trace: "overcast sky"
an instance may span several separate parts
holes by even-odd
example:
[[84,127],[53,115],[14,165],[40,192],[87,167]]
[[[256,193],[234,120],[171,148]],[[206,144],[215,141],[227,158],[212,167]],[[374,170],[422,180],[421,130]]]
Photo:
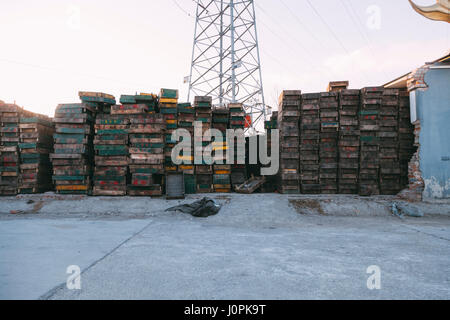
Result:
[[[57,104],[78,101],[78,90],[101,91],[116,95],[140,92],[158,92],[160,88],[179,88],[181,93],[181,100],[185,100],[187,86],[183,84],[183,77],[189,75],[194,28],[195,0],[82,0],[78,1],[50,0],[1,0],[0,5],[0,100],[17,103],[33,111],[52,115]],[[413,11],[407,0],[310,0],[319,15],[313,9],[306,0],[255,0],[266,102],[273,106],[281,89],[300,89],[305,92],[324,91],[331,80],[349,80],[352,88],[383,84],[445,54],[450,49],[450,23],[429,21]],[[435,0],[415,0],[419,4],[433,4]]]

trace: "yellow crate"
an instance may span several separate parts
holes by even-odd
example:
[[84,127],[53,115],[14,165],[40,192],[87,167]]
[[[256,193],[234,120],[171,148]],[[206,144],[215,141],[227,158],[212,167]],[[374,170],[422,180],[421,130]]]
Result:
[[177,124],[177,120],[166,120],[166,123],[169,124]]
[[176,104],[178,103],[178,99],[165,98],[161,98],[160,101],[161,104]]
[[157,97],[157,95],[156,94],[148,93],[140,93],[140,96],[151,96],[156,99]]
[[227,170],[216,170],[215,169],[214,174],[218,174],[229,175],[231,174],[231,172]]
[[224,151],[228,150],[228,147],[227,147],[221,146],[223,147],[213,147],[213,151],[223,150]]
[[186,161],[193,161],[194,159],[194,157],[192,156],[188,157],[190,156],[177,156],[178,161],[179,160]]
[[67,185],[63,186],[56,186],[56,190],[59,191],[86,191],[90,188],[88,186],[78,185]]
[[193,170],[194,168],[194,166],[185,165],[181,165],[179,166],[180,170]]

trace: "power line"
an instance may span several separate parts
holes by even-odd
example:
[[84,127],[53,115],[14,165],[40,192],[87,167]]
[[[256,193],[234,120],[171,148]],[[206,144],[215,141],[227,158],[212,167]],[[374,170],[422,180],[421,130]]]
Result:
[[[318,11],[312,4],[310,1],[311,0],[306,0],[309,5],[322,22],[327,28],[330,33],[333,37],[339,44],[349,57],[351,57],[351,55],[349,51],[345,46],[340,39],[333,30],[330,26]],[[367,74],[363,71],[364,77],[368,80]],[[352,64],[353,64],[353,60],[351,59]]]
[[309,0],[306,0],[309,5],[313,10],[318,17],[319,17],[322,22],[327,28],[330,33],[334,38],[340,45],[347,54],[350,55],[350,53],[339,38],[335,33],[328,23],[326,21],[317,10],[311,3]]
[[281,3],[289,12],[295,19],[306,32],[310,34],[310,36],[316,40],[323,48],[326,48],[323,42],[318,38],[316,36],[307,26],[303,23],[298,15],[294,13],[294,11],[290,9],[283,0],[279,0]]
[[[172,0],[175,5],[184,13],[188,16],[192,18],[194,18],[191,14],[180,5],[177,1],[178,0]],[[196,2],[195,0],[194,2]]]
[[4,62],[6,63],[20,65],[33,68],[36,68],[49,71],[52,72],[65,73],[63,74],[71,73],[71,74],[84,77],[95,78],[102,80],[105,80],[113,82],[121,83],[129,85],[148,86],[144,84],[128,82],[122,80],[114,79],[102,76],[90,74],[86,74],[69,70],[50,67],[23,62],[11,60],[10,59],[0,58],[0,62]]
[[[258,22],[261,24],[269,30],[277,39],[284,38],[284,36],[288,37],[287,41],[282,41],[283,44],[287,47],[295,52],[297,50],[290,45],[292,41],[293,42],[296,43],[306,54],[308,56],[308,60],[314,65],[315,61],[314,60],[314,55],[296,39],[292,36],[290,31],[286,29],[281,27],[278,23],[278,27],[283,29],[285,33],[278,33],[275,31],[261,20]],[[269,14],[263,8],[256,3],[256,5],[269,19],[273,16]],[[327,72],[329,76],[334,77],[334,75],[327,68],[326,72]],[[324,72],[318,69],[317,71],[322,74]]]
[[[373,45],[370,39],[364,31],[364,26],[363,28],[362,23],[359,18],[359,17],[355,11],[354,11],[351,3],[349,3],[349,4],[352,11],[351,13],[345,2],[345,0],[340,0],[347,13],[350,17],[357,28],[358,31],[366,42],[370,50],[369,50],[375,62],[376,60],[376,56],[375,58],[374,52]],[[387,78],[387,75],[384,69],[382,71],[385,77]]]

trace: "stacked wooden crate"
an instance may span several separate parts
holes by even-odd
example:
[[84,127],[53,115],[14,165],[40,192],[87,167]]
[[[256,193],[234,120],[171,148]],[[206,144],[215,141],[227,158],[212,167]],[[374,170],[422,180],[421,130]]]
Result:
[[339,105],[340,120],[339,133],[339,167],[338,172],[339,194],[357,194],[359,189],[358,181],[359,173],[360,138],[359,121],[360,90],[340,90]]
[[19,184],[20,162],[18,145],[20,141],[20,118],[24,112],[22,108],[14,104],[3,104],[0,107],[1,134],[0,143],[0,195],[17,195]]
[[[148,93],[140,93],[139,95],[135,95],[134,98],[136,104],[143,104],[147,106],[147,113],[153,114],[155,113],[159,113],[159,102],[158,97],[156,94]],[[120,102],[123,104],[125,103]]]
[[79,91],[79,97],[82,102],[94,109],[96,114],[110,114],[111,107],[117,103],[114,96],[109,94],[97,92],[85,92]]
[[103,114],[97,115],[95,129],[95,138],[94,142],[95,156],[94,185],[93,194],[97,196],[123,196],[127,194],[128,160],[128,137],[129,121],[127,112],[122,114],[125,110],[120,106],[113,106],[110,110],[111,114]]
[[361,96],[360,121],[361,146],[360,153],[359,193],[361,196],[380,195],[379,184],[379,179],[380,157],[379,158],[380,146],[378,140],[378,133],[380,122],[380,109],[382,104],[384,87],[368,87],[362,89]]
[[53,167],[53,178],[55,185],[56,191],[61,194],[91,194],[92,171],[94,161],[93,138],[93,130],[95,119],[96,111],[85,102],[80,104],[61,104],[57,106],[53,123],[55,124],[54,145],[54,153],[50,155]]
[[25,194],[42,193],[49,191],[53,189],[52,178],[52,167],[49,156],[53,151],[53,142],[54,126],[51,118],[43,115],[33,114],[32,115],[22,116],[20,120],[20,142],[19,146],[21,162],[20,167],[19,193]]
[[178,172],[178,167],[172,160],[172,151],[175,146],[177,142],[172,139],[173,132],[177,130],[178,126],[178,101],[179,95],[178,90],[168,89],[161,89],[160,93],[159,102],[159,107],[160,111],[163,115],[164,120],[166,125],[164,154],[165,156],[165,172]]
[[327,89],[327,92],[339,92],[347,89],[349,85],[349,81],[332,81],[334,82],[330,82]]
[[[246,143],[244,135],[243,135],[245,127],[245,112],[242,104],[238,103],[228,105],[230,119],[229,122],[229,128],[235,130],[239,130],[235,133],[241,132],[242,134],[234,139],[233,148],[233,163],[231,166],[231,183],[233,188],[242,184],[246,181],[248,176],[247,167],[245,164],[246,147]],[[242,161],[239,161],[238,155],[242,153]]]
[[[272,113],[271,118],[267,121],[265,121],[265,126],[267,145],[267,152],[270,157],[272,153],[272,132],[273,130],[277,130],[278,126],[278,112],[276,111]],[[276,183],[277,185],[276,175],[272,175],[270,176],[266,176],[266,180],[264,184],[261,188],[261,192],[266,193],[272,193],[276,191]],[[262,166],[265,167],[265,165]]]
[[[204,97],[200,96],[196,96],[194,102],[194,106],[196,113],[195,120],[202,123],[202,128],[195,128],[194,149],[194,155],[196,160],[195,165],[196,180],[198,193],[210,193],[214,192],[213,183],[213,178],[212,153],[211,155],[211,159],[205,159],[203,157],[207,148],[212,148],[211,134],[204,134],[212,128],[212,97],[206,96]],[[200,159],[203,159],[202,161],[196,161]]]
[[278,191],[283,194],[300,194],[300,189],[299,181],[300,167],[299,158],[300,156],[299,133],[300,108],[302,100],[301,91],[291,90],[287,90],[282,92],[279,98],[278,123],[280,132],[280,168],[278,181],[279,185]]
[[141,104],[141,106],[128,114],[130,120],[129,137],[129,151],[130,155],[129,162],[129,168],[131,175],[131,182],[128,188],[128,195],[135,196],[159,196],[163,195],[164,177],[164,154],[165,138],[164,136],[166,127],[164,115],[155,113],[147,113],[149,106]]
[[321,189],[320,182],[320,135],[321,131],[320,108],[320,103],[321,93],[313,93],[311,94],[303,94],[302,97],[301,111],[300,132],[300,165],[301,175],[300,179],[301,187],[301,192],[304,194],[319,194]]
[[212,128],[219,131],[222,135],[221,138],[216,137],[212,143],[213,151],[213,172],[214,170],[213,181],[214,189],[216,193],[230,193],[232,189],[231,180],[231,164],[227,163],[227,154],[228,150],[227,133],[230,117],[229,108],[214,108],[212,115]]
[[416,151],[416,149],[414,146],[414,127],[411,122],[410,107],[410,101],[409,94],[407,90],[401,90],[399,93],[399,156],[401,177],[401,181],[400,181],[402,189],[406,187],[409,183],[408,176],[408,167],[412,157]]
[[194,142],[193,144],[194,134],[195,110],[191,103],[178,103],[178,128],[186,129],[189,133],[191,138],[191,146],[189,154],[182,154],[179,159],[184,162],[178,166],[179,172],[184,174],[185,194],[192,194],[196,193],[196,179],[195,175],[194,154]]
[[339,111],[338,92],[327,92],[325,93],[321,93],[320,102],[320,120],[321,124],[320,139],[320,147],[319,151],[320,159],[320,189],[322,194],[334,194],[338,193],[338,149],[339,127]]
[[380,193],[384,195],[395,195],[401,191],[400,178],[399,145],[399,123],[398,119],[399,111],[399,89],[384,89],[380,111],[378,138],[379,148],[380,170]]

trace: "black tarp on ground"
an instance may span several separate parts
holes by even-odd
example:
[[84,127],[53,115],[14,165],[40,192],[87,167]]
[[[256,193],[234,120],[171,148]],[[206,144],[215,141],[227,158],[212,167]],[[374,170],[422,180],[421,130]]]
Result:
[[190,214],[195,217],[201,217],[203,218],[215,215],[220,211],[221,205],[217,204],[214,200],[206,197],[202,199],[190,204],[186,204],[173,207],[167,209],[164,211],[180,211],[184,213]]

